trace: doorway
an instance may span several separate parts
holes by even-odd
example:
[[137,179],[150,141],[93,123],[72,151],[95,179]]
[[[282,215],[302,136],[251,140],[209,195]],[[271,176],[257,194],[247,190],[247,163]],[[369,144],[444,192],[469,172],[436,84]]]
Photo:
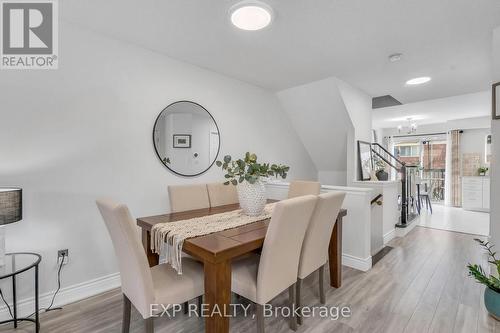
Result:
[[414,135],[393,137],[393,147],[394,155],[408,166],[418,167],[417,175],[420,179],[421,189],[423,193],[427,193],[431,202],[436,203],[443,204],[445,199],[446,148],[447,144],[446,134],[427,135],[423,136]]

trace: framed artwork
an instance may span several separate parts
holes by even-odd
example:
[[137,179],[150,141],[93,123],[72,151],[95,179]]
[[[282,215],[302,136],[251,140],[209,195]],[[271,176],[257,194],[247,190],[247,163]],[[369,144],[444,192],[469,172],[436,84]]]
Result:
[[174,134],[173,137],[173,148],[191,148],[191,135],[185,134]]
[[372,154],[371,143],[363,141],[358,141],[358,162],[360,179],[364,181],[371,179],[371,174],[373,169]]
[[492,119],[500,119],[500,82],[499,82],[492,85]]

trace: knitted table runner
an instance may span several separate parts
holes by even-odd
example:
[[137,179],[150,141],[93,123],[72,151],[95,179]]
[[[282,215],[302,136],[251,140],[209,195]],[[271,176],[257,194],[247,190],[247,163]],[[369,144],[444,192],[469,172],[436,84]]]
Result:
[[183,244],[186,239],[206,235],[217,232],[264,220],[270,218],[274,207],[276,203],[267,204],[262,214],[258,216],[248,216],[244,214],[241,209],[223,213],[164,223],[159,223],[153,226],[151,232],[151,250],[156,253],[162,258],[160,263],[168,263],[180,274],[182,274],[182,256],[181,258]]

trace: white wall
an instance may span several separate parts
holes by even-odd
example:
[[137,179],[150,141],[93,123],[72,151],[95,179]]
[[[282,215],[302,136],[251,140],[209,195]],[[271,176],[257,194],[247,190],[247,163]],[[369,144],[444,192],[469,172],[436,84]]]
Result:
[[318,177],[321,184],[340,185],[350,184],[357,176],[357,140],[371,141],[371,97],[362,91],[334,77],[287,89],[277,93],[278,98],[291,119],[293,125],[307,149],[318,170]]
[[359,176],[357,150],[357,141],[372,142],[372,97],[361,90],[354,87],[341,80],[337,79],[337,84],[347,110],[351,120],[352,125],[349,130],[347,156],[347,185],[352,186],[352,182],[358,179]]
[[[256,87],[166,57],[140,48],[88,32],[64,23],[60,28],[60,69],[52,71],[2,71],[0,78],[1,107],[0,114],[0,185],[20,185],[24,190],[24,221],[7,226],[7,251],[34,251],[42,254],[41,277],[41,294],[56,289],[56,254],[58,249],[69,248],[70,263],[63,270],[63,288],[118,272],[115,257],[108,234],[95,206],[96,197],[108,196],[128,204],[134,217],[168,212],[167,185],[222,180],[222,172],[214,167],[201,177],[187,179],[175,176],[162,165],[155,154],[152,141],[153,124],[157,116],[166,105],[178,100],[192,100],[206,107],[218,122],[221,134],[221,154],[242,155],[246,150],[256,152],[261,160],[291,165],[290,178],[315,179],[318,172],[274,95]],[[31,296],[31,285],[21,283],[19,298]]]
[[492,133],[490,128],[484,128],[482,129],[472,129],[464,130],[462,134],[461,143],[461,154],[470,153],[479,153],[481,157],[481,165],[487,166],[489,167],[490,163],[486,163],[485,159],[486,151],[486,136]]
[[[439,122],[440,118],[436,117],[437,122],[433,124],[429,124],[419,125],[415,134],[444,133],[450,130],[460,129],[464,130],[485,129],[489,129],[491,126],[491,116],[483,116],[481,117],[477,117],[461,119],[451,120],[444,122]],[[392,127],[390,128],[386,128],[380,129],[380,132],[383,137],[399,135],[404,135],[404,133],[400,134],[398,132],[397,127]],[[405,122],[401,123],[405,125]]]
[[[492,120],[491,124],[492,138],[492,156],[491,171],[490,173],[491,177],[490,224],[490,233],[492,242],[497,245],[497,250],[500,246],[500,168],[498,164],[500,160],[500,120]],[[494,30],[493,37],[493,82],[500,82],[500,27],[498,27]]]
[[[380,222],[372,214],[372,225],[379,223],[381,224],[380,231],[380,235],[374,235],[372,226],[372,244],[373,242],[373,238],[381,238],[383,246],[395,237],[395,226],[399,221],[400,214],[398,207],[398,196],[400,191],[401,183],[398,181],[358,181],[353,183],[353,187],[373,188],[372,199],[382,193],[382,211],[380,215]],[[372,205],[372,209],[377,208],[376,205]]]
[[336,78],[329,78],[277,92],[280,102],[289,116],[294,127],[308,151],[318,171],[318,179],[322,184],[346,185],[346,166],[348,144],[347,133],[352,126],[350,119],[337,86]]
[[412,103],[405,104],[391,107],[376,109],[373,112],[373,128],[395,128],[400,124],[407,125],[406,118],[411,117],[419,125],[451,121],[457,119],[464,119],[478,117],[488,117],[490,114],[491,96],[489,91],[484,91],[473,93]]

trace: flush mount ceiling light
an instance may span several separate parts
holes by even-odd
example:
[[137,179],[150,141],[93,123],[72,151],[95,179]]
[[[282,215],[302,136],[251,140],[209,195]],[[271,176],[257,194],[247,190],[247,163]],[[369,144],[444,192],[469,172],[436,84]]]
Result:
[[419,77],[417,78],[411,79],[406,82],[406,85],[418,85],[426,83],[430,81],[432,79],[429,77]]
[[236,4],[231,7],[229,13],[232,24],[242,30],[254,31],[262,29],[270,25],[273,19],[273,12],[270,6],[262,2],[254,0],[250,0],[248,1],[243,1]]

